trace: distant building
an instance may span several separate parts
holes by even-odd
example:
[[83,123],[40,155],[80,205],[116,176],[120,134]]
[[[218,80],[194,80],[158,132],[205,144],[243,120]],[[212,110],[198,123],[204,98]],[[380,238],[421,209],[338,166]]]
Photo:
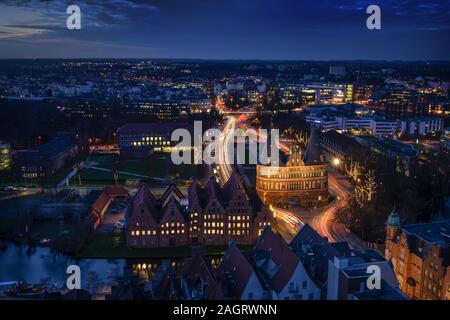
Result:
[[336,83],[325,83],[321,84],[305,83],[299,84],[284,84],[279,86],[278,90],[280,94],[281,102],[286,105],[297,106],[312,104],[327,104],[351,102],[353,99],[353,84],[343,83],[344,84]]
[[399,122],[396,120],[387,120],[381,117],[367,116],[356,117],[356,116],[351,117],[341,116],[332,117],[328,116],[315,116],[313,115],[306,118],[307,122],[320,126],[322,130],[326,131],[331,130],[340,130],[344,131],[353,130],[369,133],[376,136],[394,136],[399,130]]
[[117,139],[120,155],[124,157],[143,157],[147,156],[153,152],[171,152],[173,146],[175,146],[178,142],[171,141],[172,132],[177,129],[185,129],[192,130],[192,128],[189,124],[182,122],[173,122],[169,123],[128,123],[121,127],[116,131]]
[[125,105],[125,113],[130,116],[145,117],[151,117],[152,119],[163,120],[170,120],[174,121],[187,118],[189,114],[189,107],[185,100],[178,99],[171,100],[161,99],[154,99],[156,100],[138,101],[129,103]]
[[420,137],[428,134],[435,133],[443,131],[444,127],[444,118],[427,116],[420,117],[406,119],[402,119],[400,122],[401,134],[411,137]]
[[[322,134],[321,144],[324,154],[330,163],[331,164],[341,169],[346,169],[349,164],[353,161],[354,162],[359,160],[363,158],[366,154],[367,149],[358,143],[355,139],[348,135],[332,130],[326,132]],[[338,159],[339,161],[335,160]]]
[[344,77],[346,72],[346,70],[345,66],[330,66],[329,69],[329,73],[330,75]]
[[303,207],[307,207],[322,206],[328,204],[328,180],[327,165],[324,161],[320,143],[320,131],[313,126],[311,132],[307,149],[304,158],[299,148],[293,148],[290,153],[289,159],[286,165],[278,167],[259,165],[257,166],[256,189],[259,196],[265,205],[271,205],[285,207],[291,204],[297,204]]
[[33,149],[20,151],[17,152],[13,160],[13,165],[17,174],[26,179],[33,179],[50,176],[54,174],[73,162],[78,153],[78,145],[76,137],[74,133],[65,133],[59,133],[51,140]]
[[387,226],[386,247],[385,256],[387,260],[391,261],[401,289],[406,294],[413,299],[428,300],[450,300],[450,223],[446,222],[429,223],[410,225],[401,225],[399,216],[397,212],[393,211],[390,215],[386,224]]
[[11,148],[9,144],[1,144],[0,142],[0,172],[2,171],[6,171],[10,170],[11,166],[11,157],[12,159],[11,152]]
[[387,138],[383,138],[367,135],[358,135],[360,136],[355,136],[355,140],[362,145],[370,148],[372,152],[388,159],[394,161],[396,167],[396,171],[407,176],[411,176],[411,171],[413,167],[417,162],[419,154],[417,150],[411,145],[400,142],[393,139]]
[[417,91],[413,90],[409,90],[404,88],[389,88],[374,93],[369,99],[369,106],[379,112],[383,112],[386,117],[391,118],[398,118],[414,116],[420,114]]

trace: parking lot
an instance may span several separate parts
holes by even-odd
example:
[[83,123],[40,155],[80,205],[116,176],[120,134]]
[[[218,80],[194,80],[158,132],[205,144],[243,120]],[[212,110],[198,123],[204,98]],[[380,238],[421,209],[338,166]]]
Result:
[[104,216],[103,224],[99,227],[98,232],[103,233],[111,233],[117,226],[120,222],[124,220],[124,215],[128,202],[121,200],[114,200],[110,205],[107,211]]

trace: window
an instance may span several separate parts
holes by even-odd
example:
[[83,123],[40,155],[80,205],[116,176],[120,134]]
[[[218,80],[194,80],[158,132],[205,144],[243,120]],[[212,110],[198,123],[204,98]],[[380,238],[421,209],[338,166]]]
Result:
[[307,281],[303,281],[302,284],[302,288],[305,289],[307,288]]
[[314,295],[315,294],[311,293],[309,295],[309,300],[314,300]]

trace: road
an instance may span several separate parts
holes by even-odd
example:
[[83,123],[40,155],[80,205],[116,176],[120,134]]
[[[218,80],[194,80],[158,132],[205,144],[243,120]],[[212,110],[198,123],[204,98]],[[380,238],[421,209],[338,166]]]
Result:
[[[350,183],[344,176],[340,176],[334,168],[330,168],[328,181],[330,193],[334,196],[334,201],[324,208],[319,208],[314,211],[312,217],[306,219],[293,208],[283,209],[272,207],[270,208],[276,221],[277,228],[288,242],[300,229],[305,223],[309,223],[319,234],[327,238],[329,242],[335,242],[346,241],[352,249],[362,249],[366,248],[364,242],[337,221],[335,216],[338,211],[348,206],[352,191]],[[222,138],[223,146],[219,153],[222,163],[217,166],[220,179],[223,184],[227,181],[232,171],[232,167],[225,159],[226,154],[230,145],[233,145],[233,141],[229,141],[227,133],[235,128],[237,124],[240,127],[244,121],[238,121],[230,113],[227,117],[227,122],[224,128],[224,133]],[[279,149],[288,154],[290,148],[284,141],[280,141],[278,145]]]

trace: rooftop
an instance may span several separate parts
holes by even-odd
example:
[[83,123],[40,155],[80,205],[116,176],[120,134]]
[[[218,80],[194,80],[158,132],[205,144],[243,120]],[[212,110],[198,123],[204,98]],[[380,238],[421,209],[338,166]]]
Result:
[[157,133],[163,134],[170,133],[176,129],[185,129],[192,130],[192,126],[185,122],[171,122],[169,123],[128,123],[117,129],[117,134],[144,134],[148,133],[159,134]]
[[450,247],[450,223],[446,221],[444,222],[440,222],[420,224],[408,225],[402,226],[402,229],[409,234],[413,235],[426,241],[430,243],[438,245],[442,247]]

